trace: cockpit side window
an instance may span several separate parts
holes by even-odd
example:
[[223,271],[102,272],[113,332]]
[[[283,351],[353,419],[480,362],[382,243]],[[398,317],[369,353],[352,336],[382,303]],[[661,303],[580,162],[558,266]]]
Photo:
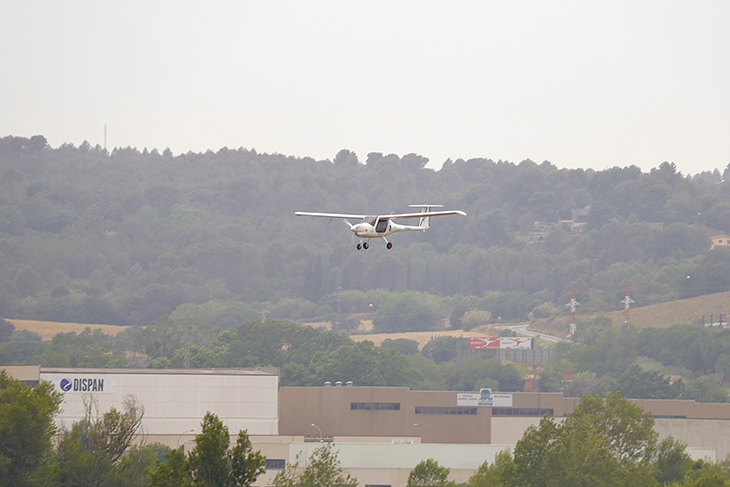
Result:
[[379,220],[375,228],[376,232],[379,233],[383,233],[387,230],[388,224],[388,220],[386,219],[383,219]]

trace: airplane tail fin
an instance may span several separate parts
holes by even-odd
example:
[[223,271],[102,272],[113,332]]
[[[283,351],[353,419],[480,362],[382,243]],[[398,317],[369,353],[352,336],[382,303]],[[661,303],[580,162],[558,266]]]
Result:
[[[421,208],[422,213],[428,213],[433,208],[440,208],[444,205],[431,205],[421,204],[419,205],[409,205],[409,207],[414,208]],[[420,218],[419,223],[419,227],[424,231],[431,227],[431,217],[424,216]]]

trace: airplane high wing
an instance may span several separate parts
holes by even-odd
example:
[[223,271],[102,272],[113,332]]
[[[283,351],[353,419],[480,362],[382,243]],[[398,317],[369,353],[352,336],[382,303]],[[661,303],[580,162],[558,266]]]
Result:
[[[359,249],[369,249],[369,239],[374,238],[383,238],[388,249],[392,249],[392,243],[385,238],[390,234],[401,231],[427,230],[431,224],[431,217],[435,216],[458,215],[467,216],[463,210],[453,210],[431,211],[431,208],[441,208],[443,205],[423,205],[409,205],[414,208],[421,208],[421,212],[411,213],[380,215],[363,215],[332,213],[312,212],[294,212],[298,216],[305,216],[329,218],[339,218],[345,221],[355,235],[362,238],[355,248]],[[419,225],[404,225],[396,223],[392,219],[407,219],[410,218],[419,218]],[[347,219],[361,220],[359,224],[351,224]]]

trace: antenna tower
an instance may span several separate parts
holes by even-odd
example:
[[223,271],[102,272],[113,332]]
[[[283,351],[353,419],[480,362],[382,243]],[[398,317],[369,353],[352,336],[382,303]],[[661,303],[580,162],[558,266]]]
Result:
[[624,315],[625,319],[624,323],[629,323],[629,316],[630,304],[636,302],[630,298],[630,294],[631,288],[630,284],[627,280],[625,287],[625,298],[621,302],[625,307]]
[[566,305],[570,307],[571,312],[571,316],[570,331],[569,335],[571,339],[574,337],[576,330],[576,307],[580,305],[575,298],[577,291],[574,284],[571,287],[571,301]]

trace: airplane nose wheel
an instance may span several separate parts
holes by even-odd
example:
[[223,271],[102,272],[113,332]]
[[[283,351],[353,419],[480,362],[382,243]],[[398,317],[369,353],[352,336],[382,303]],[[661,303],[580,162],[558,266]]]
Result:
[[393,244],[390,242],[389,241],[386,245],[386,246],[388,250],[392,249]]
[[356,246],[357,250],[361,250],[362,246],[359,242]]

